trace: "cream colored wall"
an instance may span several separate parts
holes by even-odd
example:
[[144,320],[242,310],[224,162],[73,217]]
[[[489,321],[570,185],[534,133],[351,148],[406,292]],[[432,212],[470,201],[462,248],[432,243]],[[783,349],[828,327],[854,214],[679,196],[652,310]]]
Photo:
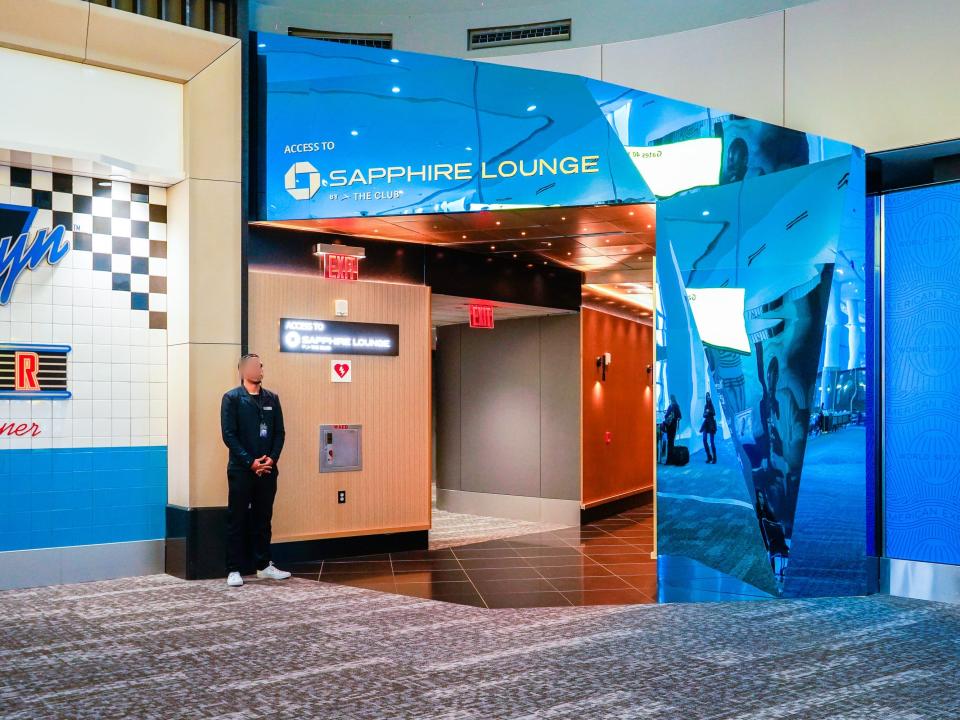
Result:
[[874,151],[960,137],[960,95],[955,88],[960,75],[960,46],[955,33],[960,24],[960,2],[953,0],[820,0],[775,13],[669,35],[597,46],[600,55],[543,52],[499,57],[495,61],[519,66],[578,73],[602,79],[844,140]]
[[219,406],[222,393],[236,384],[236,365],[240,350],[241,124],[240,91],[241,49],[239,43],[184,85],[184,163],[187,179],[170,188],[168,216],[168,325],[170,396],[168,443],[168,502],[188,508],[226,505],[225,450],[219,432]]

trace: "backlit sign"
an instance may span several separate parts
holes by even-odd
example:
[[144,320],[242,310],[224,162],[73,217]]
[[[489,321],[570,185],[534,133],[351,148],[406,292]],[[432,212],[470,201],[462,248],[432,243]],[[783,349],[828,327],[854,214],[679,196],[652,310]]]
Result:
[[330,279],[355,280],[359,280],[359,257],[354,255],[330,254],[323,254],[322,261],[324,277]]
[[0,204],[0,305],[6,305],[10,300],[16,283],[26,269],[34,270],[44,261],[51,265],[57,265],[70,250],[70,244],[65,235],[65,228],[61,225],[51,228],[39,229],[30,237],[29,231],[37,212],[35,207],[4,204]]
[[394,324],[369,323],[287,318],[280,318],[280,352],[324,354],[397,356],[399,352],[399,326]]
[[64,345],[12,344],[0,344],[0,399],[65,399],[71,397],[71,393],[67,390],[67,356],[71,347]]
[[494,329],[494,309],[492,305],[472,303],[469,306],[469,325],[472,328],[489,329]]

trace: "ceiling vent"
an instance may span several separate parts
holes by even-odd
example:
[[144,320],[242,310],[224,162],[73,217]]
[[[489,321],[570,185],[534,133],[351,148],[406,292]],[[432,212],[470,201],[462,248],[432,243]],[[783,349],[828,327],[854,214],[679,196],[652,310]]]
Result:
[[476,50],[485,48],[531,44],[536,43],[571,40],[572,19],[529,24],[472,29],[468,30],[468,50]]
[[346,33],[325,31],[291,27],[288,30],[288,35],[298,37],[328,41],[344,44],[385,49],[392,49],[393,38],[392,34],[364,33]]

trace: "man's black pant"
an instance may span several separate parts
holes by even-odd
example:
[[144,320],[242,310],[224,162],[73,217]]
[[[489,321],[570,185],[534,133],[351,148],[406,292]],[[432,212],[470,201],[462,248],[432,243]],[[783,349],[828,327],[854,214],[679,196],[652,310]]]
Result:
[[228,502],[227,572],[243,572],[250,567],[248,549],[252,551],[255,569],[262,570],[270,563],[271,526],[273,506],[277,488],[276,471],[258,477],[251,469],[228,469],[228,481],[229,485]]

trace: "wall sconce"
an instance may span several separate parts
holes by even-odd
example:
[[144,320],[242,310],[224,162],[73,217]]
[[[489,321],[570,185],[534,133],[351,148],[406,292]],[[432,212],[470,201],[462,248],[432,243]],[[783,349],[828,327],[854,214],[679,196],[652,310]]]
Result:
[[652,377],[653,368],[652,364],[647,364],[646,369],[648,384],[650,384]]
[[601,380],[605,381],[606,377],[606,368],[612,364],[612,354],[608,352],[601,355],[596,358],[596,365],[601,371]]

